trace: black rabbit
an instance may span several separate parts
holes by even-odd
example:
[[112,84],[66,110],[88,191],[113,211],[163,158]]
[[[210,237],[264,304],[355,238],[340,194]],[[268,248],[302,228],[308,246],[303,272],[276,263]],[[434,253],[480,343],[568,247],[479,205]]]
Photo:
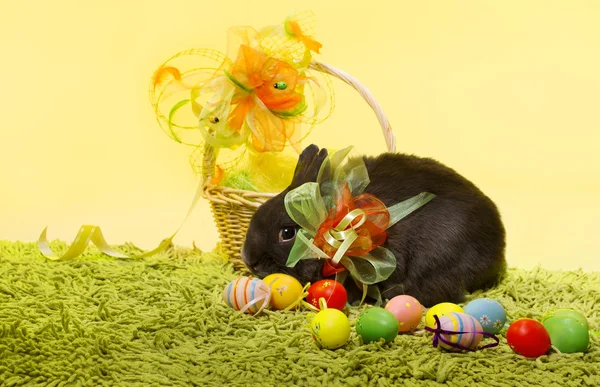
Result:
[[[412,295],[427,308],[441,302],[462,302],[466,292],[493,286],[505,273],[505,232],[498,209],[476,186],[453,170],[432,159],[394,153],[384,153],[377,157],[363,157],[371,181],[364,191],[378,197],[385,205],[390,206],[424,192],[436,194],[435,198],[388,229],[384,246],[396,256],[397,268],[388,279],[377,284],[384,300],[400,294]],[[291,250],[298,227],[287,214],[284,205],[284,194],[304,183],[316,181],[319,169],[327,156],[327,151],[311,144],[300,155],[291,185],[283,192],[261,205],[251,220],[242,251],[243,261],[254,274],[262,278],[272,273],[282,272],[290,274],[304,283],[322,279],[323,259],[302,259],[293,269],[284,265]],[[350,301],[355,302],[362,294],[349,278],[345,284],[348,289]]]

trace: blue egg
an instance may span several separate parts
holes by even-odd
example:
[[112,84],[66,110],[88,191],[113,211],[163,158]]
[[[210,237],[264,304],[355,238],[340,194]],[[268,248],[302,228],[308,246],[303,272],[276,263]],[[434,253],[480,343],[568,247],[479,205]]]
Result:
[[476,299],[468,303],[464,308],[464,312],[472,316],[478,320],[484,330],[489,333],[496,334],[500,332],[506,323],[506,313],[501,304],[494,300],[486,298],[479,298],[481,299]]

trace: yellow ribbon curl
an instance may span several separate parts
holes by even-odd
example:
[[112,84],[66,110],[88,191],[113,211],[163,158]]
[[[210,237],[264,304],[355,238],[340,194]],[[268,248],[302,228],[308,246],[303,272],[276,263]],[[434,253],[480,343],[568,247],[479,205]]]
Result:
[[56,261],[61,260],[68,260],[73,259],[81,255],[86,249],[90,242],[94,244],[102,253],[115,258],[146,258],[166,249],[170,244],[174,235],[162,241],[157,248],[142,254],[130,256],[117,251],[111,248],[105,239],[99,226],[87,225],[82,225],[73,242],[65,253],[60,256],[55,255],[49,245],[46,235],[47,231],[47,226],[42,232],[38,241],[38,248],[48,259]]
[[[339,263],[351,245],[358,237],[358,233],[354,230],[364,224],[367,218],[366,213],[360,209],[355,209],[346,215],[333,230],[327,230],[324,234],[325,240],[334,248],[338,249],[332,259],[335,264]],[[359,217],[361,217],[357,224],[353,224],[353,221]]]
[[308,289],[311,285],[310,281],[303,287],[301,295],[291,304],[283,310],[285,311],[289,311],[293,310],[296,306],[301,305],[310,310],[317,312],[319,311],[319,309],[305,301],[304,300],[308,294],[307,288]]
[[115,258],[137,259],[149,257],[167,249],[176,235],[183,226],[193,211],[203,194],[203,181],[200,181],[187,213],[179,227],[171,236],[165,239],[153,250],[140,254],[131,256],[112,249],[105,239],[99,226],[89,225],[82,225],[72,243],[66,252],[60,256],[57,256],[50,247],[47,237],[47,226],[42,232],[37,242],[39,251],[47,258],[54,261],[65,260],[71,260],[81,255],[86,249],[91,241],[102,253]]

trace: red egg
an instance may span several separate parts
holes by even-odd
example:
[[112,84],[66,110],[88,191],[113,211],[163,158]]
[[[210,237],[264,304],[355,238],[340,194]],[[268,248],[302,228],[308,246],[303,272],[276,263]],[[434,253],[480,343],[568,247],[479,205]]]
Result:
[[343,310],[347,302],[348,297],[346,289],[344,288],[342,284],[334,280],[327,279],[313,283],[308,289],[308,294],[306,298],[307,302],[319,309],[319,299],[324,297],[328,308],[332,308],[340,310]]
[[506,335],[507,342],[514,351],[526,357],[535,358],[546,354],[551,345],[551,342],[549,334],[545,327],[539,322],[532,319],[522,318],[512,323],[508,329]]

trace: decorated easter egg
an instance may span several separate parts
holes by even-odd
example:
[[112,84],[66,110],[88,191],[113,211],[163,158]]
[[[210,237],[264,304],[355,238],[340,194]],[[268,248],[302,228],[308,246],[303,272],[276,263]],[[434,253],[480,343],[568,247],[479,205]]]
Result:
[[290,275],[279,273],[266,276],[263,280],[271,289],[271,299],[270,303],[273,308],[279,310],[285,309],[291,305],[300,298],[302,295],[303,288],[299,281]]
[[347,302],[348,297],[346,290],[342,284],[334,280],[327,279],[318,281],[311,285],[308,289],[308,294],[306,298],[307,302],[319,309],[319,299],[324,297],[328,308],[332,308],[340,310],[343,310]]
[[336,349],[344,345],[350,337],[350,324],[348,319],[344,313],[337,309],[331,308],[324,308],[319,312],[318,312],[311,322],[311,331],[313,339],[323,348],[328,349]]
[[443,302],[432,307],[427,311],[425,319],[425,325],[430,328],[435,328],[436,326],[435,320],[433,316],[436,315],[440,317],[449,313],[455,312],[458,313],[464,313],[463,308],[455,304],[447,302]]
[[587,350],[589,343],[589,331],[581,322],[573,318],[560,316],[556,316],[544,320],[543,325],[548,332],[552,345],[557,348],[560,352],[565,353],[585,352]]
[[261,311],[269,305],[271,292],[266,283],[259,279],[246,277],[242,277],[229,283],[225,288],[223,292],[223,298],[226,304],[237,310],[248,313],[257,313]]
[[367,344],[374,341],[378,341],[383,338],[387,344],[395,339],[398,333],[398,322],[394,314],[383,308],[377,307],[373,307],[362,312],[359,316],[356,322],[356,331],[361,337],[364,343]]
[[440,334],[441,339],[438,342],[440,347],[452,351],[460,351],[466,349],[475,349],[483,338],[481,325],[474,317],[465,313],[455,312],[449,312],[439,317],[440,325],[439,329],[444,330]]
[[586,330],[589,330],[589,325],[587,320],[585,316],[579,312],[572,309],[558,309],[549,313],[542,319],[542,324],[547,319],[553,317],[564,317],[571,318],[576,320],[583,326],[584,326]]
[[393,314],[397,319],[399,328],[399,332],[413,332],[418,326],[422,319],[423,307],[418,300],[408,295],[400,295],[393,298],[386,304],[385,309]]
[[551,343],[549,334],[545,327],[539,322],[535,320],[527,318],[523,318],[513,322],[509,327],[506,333],[506,338],[509,345],[514,351],[526,357],[534,358],[546,354],[550,347]]
[[464,309],[464,312],[476,318],[481,325],[484,331],[494,334],[498,333],[504,326],[506,322],[506,313],[501,304],[494,300],[487,298],[480,298],[472,301],[467,304]]

